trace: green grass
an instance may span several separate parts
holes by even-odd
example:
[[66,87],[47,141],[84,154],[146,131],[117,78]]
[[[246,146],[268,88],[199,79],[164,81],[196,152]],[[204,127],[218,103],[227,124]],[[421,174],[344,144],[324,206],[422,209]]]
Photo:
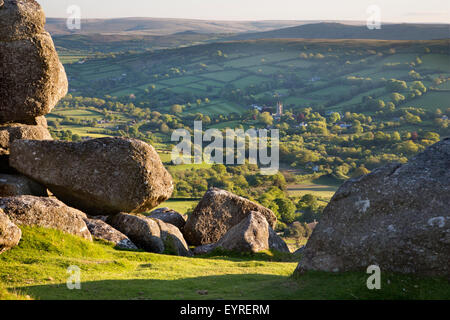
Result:
[[[134,252],[114,249],[112,245],[100,241],[90,242],[58,231],[40,228],[23,227],[23,236],[20,245],[0,255],[0,299],[26,299],[28,294],[32,299],[48,300],[79,299],[89,300],[106,299],[251,299],[259,300],[270,299],[450,299],[449,282],[442,278],[425,278],[403,275],[382,274],[382,290],[371,291],[366,288],[367,273],[359,272],[333,274],[318,272],[310,272],[298,277],[291,277],[299,258],[292,255],[289,259],[285,256],[268,252],[250,255],[226,254],[217,252],[201,258],[197,257],[191,258],[170,256],[141,252]],[[67,267],[75,265],[81,269],[81,290],[70,290],[65,286],[68,278]],[[199,295],[198,290],[208,290],[208,295]]]
[[234,103],[221,100],[216,100],[208,104],[204,104],[200,106],[192,108],[186,110],[185,113],[195,114],[196,113],[201,113],[205,115],[213,116],[216,115],[234,113],[241,114],[246,111],[240,106]]
[[67,117],[84,119],[86,120],[90,120],[93,118],[102,118],[105,116],[101,113],[92,110],[80,109],[60,110],[56,109],[49,116],[53,115]]
[[174,210],[182,214],[186,214],[187,211],[198,204],[199,200],[193,200],[188,199],[184,200],[169,200],[165,202],[156,208],[164,208],[166,207]]
[[160,158],[163,163],[171,163],[172,156],[171,153],[162,152],[158,152],[158,154]]
[[[111,137],[113,135],[110,135],[102,133],[103,129],[101,128],[96,128],[88,127],[81,125],[62,125],[57,129],[60,130],[70,130],[73,134],[77,134],[82,137],[101,138],[107,137]],[[47,118],[50,119],[52,118]]]
[[421,58],[423,63],[420,66],[420,68],[430,69],[435,70],[439,70],[439,72],[450,72],[450,57],[449,55],[437,54],[429,54],[425,55]]
[[287,190],[289,196],[296,197],[301,197],[307,194],[312,194],[318,197],[323,198],[331,198],[337,190],[338,188],[334,186],[329,186],[310,183],[305,183],[301,184],[288,185]]
[[202,77],[210,79],[217,81],[228,82],[235,80],[240,77],[244,75],[245,75],[245,73],[241,71],[236,71],[232,71],[215,72],[213,73],[202,74]]
[[444,110],[450,107],[450,92],[429,92],[424,95],[420,97],[410,101],[409,101],[403,105],[407,106],[411,106],[420,107],[427,109],[434,110],[438,108]]
[[268,81],[269,79],[263,77],[251,75],[250,76],[243,78],[233,82],[233,86],[234,85],[237,87],[247,87],[253,85],[259,84],[265,81]]
[[407,63],[414,62],[417,56],[419,56],[419,54],[413,54],[407,53],[405,54],[401,53],[398,53],[388,56],[381,61],[382,64],[389,63]]
[[124,89],[113,92],[109,95],[114,96],[120,97],[127,96],[128,96],[132,94],[135,94],[137,90],[135,89],[137,88],[126,88],[128,89]]
[[77,62],[86,58],[88,56],[86,55],[69,55],[59,54],[59,57],[62,64],[69,64]]
[[263,75],[270,75],[276,73],[280,71],[280,69],[278,68],[273,67],[264,65],[265,66],[259,66],[251,67],[247,68],[248,71]]
[[445,81],[447,82],[442,83],[436,87],[442,90],[450,90],[450,81]]
[[205,163],[197,164],[191,163],[193,164],[185,164],[173,165],[168,167],[169,171],[173,172],[180,171],[184,171],[192,169],[207,169],[212,167],[212,164]]
[[191,83],[200,81],[200,79],[196,77],[188,76],[183,77],[182,75],[182,77],[172,78],[174,79],[165,80],[161,81],[161,83],[167,86],[180,86]]

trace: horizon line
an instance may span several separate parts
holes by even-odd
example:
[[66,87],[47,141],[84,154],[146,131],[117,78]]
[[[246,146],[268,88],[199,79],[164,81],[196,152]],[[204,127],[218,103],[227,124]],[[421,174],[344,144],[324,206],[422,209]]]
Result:
[[[364,20],[332,19],[272,19],[215,19],[193,18],[185,18],[163,17],[156,17],[130,16],[125,17],[119,17],[97,18],[89,17],[91,18],[81,18],[81,21],[86,20],[101,20],[124,19],[155,19],[178,20],[185,20],[204,21],[227,22],[269,22],[273,21],[286,22],[292,21],[290,22],[308,22],[308,21],[321,23],[330,22],[361,22],[363,25],[365,22]],[[450,21],[446,22],[439,21],[437,22],[404,22],[382,21],[381,24],[446,24],[450,25]],[[66,20],[68,17],[46,16],[47,19],[59,19]]]

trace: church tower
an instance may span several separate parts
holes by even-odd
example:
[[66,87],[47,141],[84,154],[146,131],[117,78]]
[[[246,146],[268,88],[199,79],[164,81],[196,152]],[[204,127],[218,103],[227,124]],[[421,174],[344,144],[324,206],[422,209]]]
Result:
[[277,117],[281,117],[283,114],[283,104],[279,101],[277,104],[277,111],[276,115]]

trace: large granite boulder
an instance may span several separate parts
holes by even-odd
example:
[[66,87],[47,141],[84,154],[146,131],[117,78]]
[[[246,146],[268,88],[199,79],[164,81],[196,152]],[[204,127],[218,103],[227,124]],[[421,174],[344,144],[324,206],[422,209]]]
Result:
[[177,227],[178,229],[183,230],[184,226],[186,223],[185,216],[184,216],[176,211],[168,208],[160,208],[151,212],[149,215],[150,218],[158,219],[164,221],[165,223],[169,223]]
[[241,252],[251,252],[255,253],[261,251],[269,249],[269,225],[264,215],[256,211],[252,211],[238,224],[234,226],[217,242],[216,246],[225,250]]
[[429,148],[405,164],[393,164],[379,168],[367,175],[346,181],[336,193],[324,211],[322,219],[313,232],[306,246],[296,272],[300,273],[310,270],[317,270],[337,272],[355,270],[364,270],[371,265],[378,265],[382,271],[431,275],[450,275],[450,209],[450,139],[447,138]]
[[138,213],[150,210],[169,198],[174,190],[171,176],[164,167],[157,153],[153,147],[139,140],[119,138],[101,138],[80,142],[17,140],[11,144],[10,153],[10,165],[25,175],[30,177],[47,187],[55,196],[67,204],[91,215],[110,215],[122,212]]
[[269,249],[269,226],[265,216],[258,212],[252,210],[241,222],[234,226],[216,243],[203,245],[195,248],[194,251],[195,255],[208,253],[218,248],[228,251],[247,253],[254,253]]
[[149,252],[171,254],[182,256],[191,256],[192,254],[182,234],[177,227],[158,219],[150,218],[140,214],[134,214],[120,213],[115,215],[107,217],[106,222],[116,229],[120,231],[130,238],[137,246],[139,248]]
[[87,217],[83,212],[67,206],[59,200],[50,198],[30,196],[19,196],[17,197],[10,197],[0,198],[0,207],[11,220],[14,223],[18,225],[37,226],[47,228],[60,230],[64,232],[79,236],[88,240],[92,240],[91,235],[83,219]]
[[193,256],[189,249],[188,245],[179,229],[175,226],[169,223],[165,223],[164,221],[158,219],[154,219],[158,224],[160,228],[161,238],[164,244],[164,253],[176,255],[181,256]]
[[129,238],[119,231],[115,229],[105,222],[99,219],[95,219],[85,218],[84,220],[86,224],[88,229],[93,237],[99,239],[114,243],[117,247],[123,249],[135,250],[139,249],[136,246]]
[[284,240],[270,227],[269,228],[269,249],[277,251],[286,253],[290,253],[290,252],[289,248]]
[[0,123],[15,122],[31,122],[37,117],[49,113],[59,100],[66,95],[68,87],[67,78],[63,67],[60,62],[51,37],[44,29],[45,19],[43,12],[38,3],[33,0],[4,0],[0,9],[0,72],[1,76],[0,87]]
[[46,188],[32,180],[26,177],[21,175],[17,175],[3,174],[0,173],[0,197],[5,197],[25,195],[32,195],[42,197],[48,196]]
[[40,5],[34,0],[4,0],[0,2],[0,41],[9,41],[25,39],[32,35],[39,34],[45,32],[44,28],[45,22],[45,15]]
[[204,196],[188,219],[183,231],[186,241],[191,245],[200,245],[214,243],[218,241],[234,226],[238,224],[253,211],[257,211],[265,217],[270,227],[274,228],[276,224],[277,219],[274,213],[270,210],[254,202],[221,189],[215,188],[211,188],[206,192]]
[[21,230],[13,223],[11,221],[8,216],[4,213],[2,209],[0,209],[0,254],[5,251],[12,248],[18,244],[21,238]]
[[0,149],[8,151],[11,143],[16,140],[22,139],[23,140],[53,140],[47,128],[43,126],[39,125],[33,125],[19,124],[16,123],[12,124],[0,125]]
[[106,222],[127,236],[139,248],[149,252],[158,253],[163,253],[164,249],[164,243],[161,237],[161,231],[158,223],[154,220],[141,215],[135,215],[122,213],[121,213],[108,217]]

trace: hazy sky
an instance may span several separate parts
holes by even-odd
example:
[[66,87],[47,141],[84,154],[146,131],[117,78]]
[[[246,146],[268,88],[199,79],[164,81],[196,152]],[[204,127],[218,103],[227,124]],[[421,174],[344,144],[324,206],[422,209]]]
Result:
[[185,18],[223,20],[360,20],[365,21],[368,16],[366,9],[371,5],[378,5],[381,10],[381,20],[387,22],[445,22],[450,23],[450,0],[444,0],[295,0],[125,0],[36,0],[42,5],[48,17],[68,17],[67,8],[72,5],[77,5],[81,8],[82,18],[142,17]]

